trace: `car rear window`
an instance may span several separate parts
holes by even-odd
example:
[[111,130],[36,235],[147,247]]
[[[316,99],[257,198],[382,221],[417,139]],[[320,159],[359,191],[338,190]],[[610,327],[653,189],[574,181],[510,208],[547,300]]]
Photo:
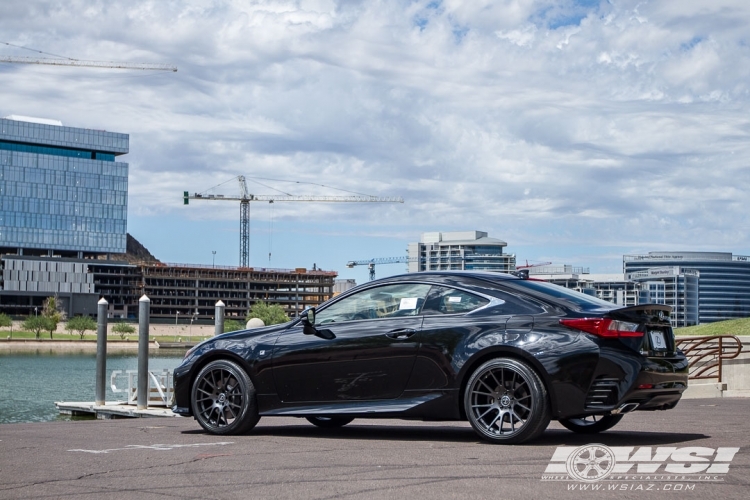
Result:
[[565,300],[572,303],[580,308],[585,310],[606,308],[609,309],[616,308],[613,303],[558,285],[542,281],[530,280],[513,280],[512,284],[516,286],[545,294],[552,297]]

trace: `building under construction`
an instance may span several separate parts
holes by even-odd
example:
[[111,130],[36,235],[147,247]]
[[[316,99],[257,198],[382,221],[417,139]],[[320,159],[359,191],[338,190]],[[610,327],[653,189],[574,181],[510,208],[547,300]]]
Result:
[[133,318],[137,316],[139,298],[145,294],[151,300],[151,319],[190,320],[213,319],[216,303],[220,300],[226,305],[225,314],[228,318],[244,319],[253,304],[259,301],[281,305],[290,318],[296,317],[304,308],[318,305],[332,296],[336,272],[304,269],[268,269],[207,266],[153,262],[135,264],[114,260],[37,257],[7,254],[0,257],[0,311],[15,316],[28,316],[42,309],[44,300],[50,296],[57,296],[68,316],[96,314],[96,302],[103,297],[109,302],[108,316],[112,318]]
[[[188,316],[192,319],[213,319],[216,302],[220,300],[226,305],[225,317],[244,319],[251,306],[258,301],[281,305],[289,317],[294,318],[305,308],[319,305],[332,296],[336,272],[301,268],[293,269],[242,268],[221,266],[203,266],[176,264],[151,264],[138,266],[140,273],[139,293],[147,295],[151,301],[151,318],[178,318],[182,315]],[[137,306],[137,300],[132,305]]]

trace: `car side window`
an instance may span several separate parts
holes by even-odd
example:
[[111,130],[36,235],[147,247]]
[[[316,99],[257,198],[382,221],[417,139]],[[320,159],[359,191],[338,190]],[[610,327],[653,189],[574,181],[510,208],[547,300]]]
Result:
[[499,290],[494,290],[491,294],[502,302],[492,309],[501,314],[518,315],[533,315],[543,313],[544,309],[535,301],[520,294],[507,293]]
[[423,314],[451,314],[466,313],[484,306],[488,304],[489,300],[483,297],[460,290],[441,286],[434,286],[429,294],[423,310]]
[[349,321],[407,316],[414,316],[420,314],[431,286],[423,284],[411,284],[405,283],[386,285],[372,288],[355,293],[332,304],[324,309],[316,312],[316,324],[336,323]]

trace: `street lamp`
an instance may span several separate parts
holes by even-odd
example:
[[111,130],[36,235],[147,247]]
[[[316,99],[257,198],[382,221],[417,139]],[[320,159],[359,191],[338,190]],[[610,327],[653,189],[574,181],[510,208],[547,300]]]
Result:
[[215,267],[215,260],[216,250],[212,251],[212,267],[216,268]]

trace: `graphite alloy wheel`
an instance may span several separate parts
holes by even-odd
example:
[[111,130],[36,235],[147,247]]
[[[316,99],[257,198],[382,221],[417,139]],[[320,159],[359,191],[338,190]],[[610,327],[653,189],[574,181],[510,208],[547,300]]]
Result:
[[618,415],[591,415],[578,418],[560,419],[559,422],[568,429],[574,432],[584,434],[595,434],[609,429],[615,426],[622,419],[624,415],[620,414]]
[[307,420],[314,425],[323,428],[339,428],[344,426],[348,424],[354,420],[354,418],[338,417],[320,417],[317,416],[313,417],[306,417]]
[[550,420],[550,411],[547,392],[538,374],[524,362],[509,358],[497,358],[484,363],[474,371],[467,384],[464,397],[465,412],[474,430],[484,439],[490,442],[500,444],[512,444],[525,442],[538,436],[545,430]]
[[191,394],[191,401],[193,414],[203,428],[210,433],[220,435],[241,434],[250,430],[257,424],[259,418],[256,400],[255,389],[249,377],[239,365],[229,360],[217,360],[209,363],[199,372],[193,384]]

